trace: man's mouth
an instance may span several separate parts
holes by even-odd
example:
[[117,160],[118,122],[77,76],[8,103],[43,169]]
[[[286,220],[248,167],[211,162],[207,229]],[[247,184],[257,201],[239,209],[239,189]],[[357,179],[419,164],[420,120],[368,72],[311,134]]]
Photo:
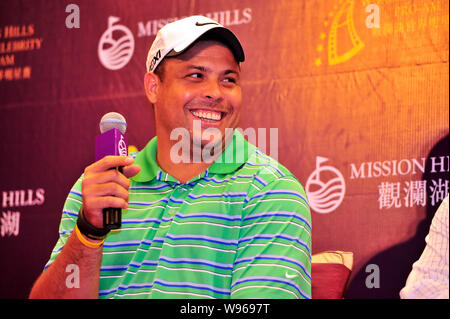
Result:
[[198,109],[193,109],[195,110],[190,110],[190,111],[193,115],[201,120],[204,120],[213,122],[217,122],[221,120],[224,116],[225,114],[224,112],[208,110]]

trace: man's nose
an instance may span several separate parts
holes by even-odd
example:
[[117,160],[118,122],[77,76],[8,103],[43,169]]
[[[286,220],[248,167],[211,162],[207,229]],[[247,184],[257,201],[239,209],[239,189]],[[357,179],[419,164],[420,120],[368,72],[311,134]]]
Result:
[[222,89],[218,80],[214,80],[212,79],[207,81],[206,81],[203,94],[207,99],[212,100],[219,100],[223,99],[223,94]]

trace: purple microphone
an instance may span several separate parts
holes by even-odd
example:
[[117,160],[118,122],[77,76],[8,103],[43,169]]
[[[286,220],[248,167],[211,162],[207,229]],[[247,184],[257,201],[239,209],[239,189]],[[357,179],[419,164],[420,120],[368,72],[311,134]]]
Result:
[[[128,145],[125,133],[127,126],[125,119],[121,114],[115,112],[111,112],[104,115],[101,120],[99,125],[100,127],[101,135],[97,136],[96,141],[96,161],[97,161],[108,155],[121,156],[128,156]],[[103,211],[103,227],[110,229],[117,229],[121,227],[121,208],[105,208]],[[119,172],[123,172],[122,167],[115,167]]]

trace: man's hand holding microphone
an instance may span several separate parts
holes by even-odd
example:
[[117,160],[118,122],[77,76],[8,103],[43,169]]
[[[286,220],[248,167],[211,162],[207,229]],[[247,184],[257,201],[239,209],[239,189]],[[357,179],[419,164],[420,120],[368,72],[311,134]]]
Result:
[[[97,137],[96,146],[96,162],[85,168],[81,186],[83,204],[78,214],[77,223],[59,255],[38,279],[31,290],[30,298],[99,298],[99,283],[103,244],[107,235],[111,229],[117,229],[121,227],[121,210],[128,208],[129,189],[130,183],[129,179],[139,173],[140,169],[139,165],[133,165],[134,159],[128,156],[126,140],[124,135],[126,127],[125,119],[119,113],[108,113],[102,119],[100,126],[102,134]],[[67,266],[77,266],[79,277],[79,287],[67,286]]]
[[[84,172],[84,176],[82,182],[82,194],[83,204],[82,211],[87,222],[93,226],[100,229],[104,228],[104,215],[103,210],[109,208],[128,209],[128,192],[130,184],[129,178],[134,176],[139,173],[140,169],[139,165],[133,165],[134,159],[127,156],[107,156],[87,167]],[[116,167],[123,167],[123,173],[120,172]]]
[[[111,112],[104,115],[100,122],[100,129],[101,133],[96,140],[96,162],[89,166],[85,169],[82,184],[82,193],[83,205],[78,217],[77,224],[77,231],[100,245],[109,231],[113,229],[117,229],[121,228],[122,210],[128,208],[128,192],[130,184],[129,178],[139,173],[140,167],[136,165],[132,165],[135,159],[128,157],[128,150],[127,140],[124,135],[127,125],[124,117],[120,113]],[[91,245],[87,242],[88,246],[96,247],[96,245]],[[79,239],[85,243],[82,238]]]

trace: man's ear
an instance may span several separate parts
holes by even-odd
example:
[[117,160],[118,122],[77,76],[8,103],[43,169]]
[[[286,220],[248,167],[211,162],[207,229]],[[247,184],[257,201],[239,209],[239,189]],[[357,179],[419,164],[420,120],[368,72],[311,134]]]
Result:
[[159,78],[155,73],[151,72],[147,72],[144,77],[144,80],[145,90],[148,100],[154,105],[157,101],[157,95],[160,84],[161,83]]

